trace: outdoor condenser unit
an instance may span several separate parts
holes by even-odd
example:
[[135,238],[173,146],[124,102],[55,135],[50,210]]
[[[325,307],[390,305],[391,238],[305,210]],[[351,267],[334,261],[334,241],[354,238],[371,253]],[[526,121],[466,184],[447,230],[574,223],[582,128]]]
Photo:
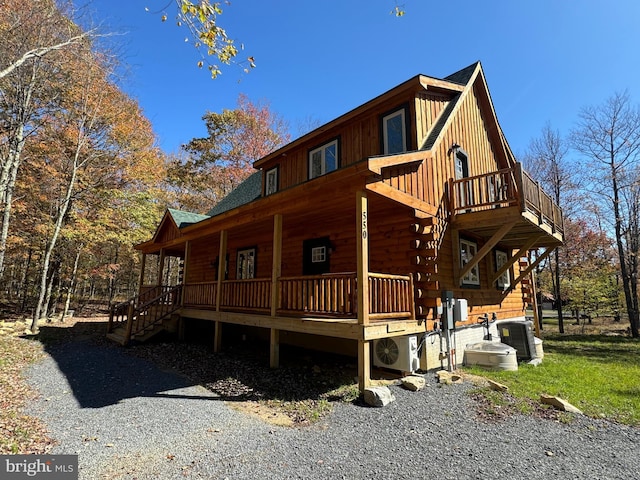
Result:
[[514,321],[500,322],[497,326],[502,342],[516,349],[516,356],[518,361],[525,360],[529,360],[537,358],[535,343],[535,336],[533,330],[533,325],[531,321]]
[[374,340],[373,345],[373,363],[377,366],[407,372],[414,372],[420,367],[417,336],[413,335],[411,336],[405,336],[385,338]]

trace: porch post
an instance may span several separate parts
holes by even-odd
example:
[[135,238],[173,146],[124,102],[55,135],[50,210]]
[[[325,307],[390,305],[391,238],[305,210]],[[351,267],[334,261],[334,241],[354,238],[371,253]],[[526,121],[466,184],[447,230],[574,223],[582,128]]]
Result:
[[146,263],[146,258],[147,254],[146,253],[142,253],[140,272],[139,278],[139,282],[138,295],[140,295],[142,291],[142,288],[144,284],[145,275]]
[[157,281],[157,286],[162,286],[163,274],[164,270],[165,258],[165,250],[164,248],[160,250],[160,259],[158,272]]
[[[182,286],[180,302],[181,307],[184,307],[185,299],[186,290],[187,272],[190,259],[192,245],[190,240],[187,240],[185,244],[185,248],[182,272],[182,277],[179,282]],[[185,337],[185,321],[184,317],[180,314],[178,321],[178,337],[179,341],[184,341]]]
[[357,237],[356,241],[357,247],[357,314],[358,322],[362,327],[362,338],[358,342],[358,370],[359,388],[362,393],[371,383],[370,354],[370,340],[364,340],[365,336],[365,329],[369,322],[369,303],[368,240],[368,201],[366,192],[359,190],[356,195],[356,231]]
[[[223,229],[220,233],[220,238],[219,255],[216,290],[216,311],[220,312],[221,297],[222,291],[222,284],[225,278],[226,264],[227,238],[227,231]],[[222,337],[221,322],[218,320],[215,321],[214,346],[214,352],[216,353],[221,350],[221,343]]]
[[[281,274],[282,242],[282,229],[283,219],[282,214],[274,214],[273,245],[272,273],[271,296],[271,316],[275,317],[277,312],[279,297],[279,278]],[[270,340],[270,368],[276,368],[279,366],[279,330],[271,327]]]

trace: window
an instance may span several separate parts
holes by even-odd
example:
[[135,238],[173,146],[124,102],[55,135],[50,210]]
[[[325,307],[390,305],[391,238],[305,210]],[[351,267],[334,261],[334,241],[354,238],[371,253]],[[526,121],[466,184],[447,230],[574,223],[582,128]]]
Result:
[[303,275],[318,275],[328,273],[330,272],[330,261],[331,245],[329,237],[322,237],[312,239],[304,240],[303,245]]
[[236,279],[250,279],[255,278],[255,266],[256,248],[248,248],[246,249],[238,250],[237,255],[237,264],[236,268],[237,270]]
[[274,167],[266,172],[265,185],[265,196],[270,195],[278,191],[278,167]]
[[315,178],[330,172],[336,170],[338,166],[338,140],[336,139],[309,152],[309,179]]
[[315,247],[311,249],[311,259],[312,263],[322,263],[326,261],[326,246],[318,246],[320,247]]
[[459,148],[455,148],[455,179],[458,180],[465,178],[469,176],[468,161],[468,156],[466,152]]
[[[460,264],[462,269],[477,253],[477,244],[473,242],[464,239],[460,239]],[[471,285],[480,286],[479,264],[477,264],[462,278],[462,285]]]
[[[504,265],[508,263],[509,258],[507,253],[503,251],[497,250],[495,251],[496,271],[500,270]],[[505,273],[500,276],[497,280],[497,285],[500,289],[505,290],[510,287],[510,272],[508,269]]]
[[401,153],[407,151],[407,143],[405,110],[404,108],[384,116],[382,120],[383,132],[383,154],[390,154]]

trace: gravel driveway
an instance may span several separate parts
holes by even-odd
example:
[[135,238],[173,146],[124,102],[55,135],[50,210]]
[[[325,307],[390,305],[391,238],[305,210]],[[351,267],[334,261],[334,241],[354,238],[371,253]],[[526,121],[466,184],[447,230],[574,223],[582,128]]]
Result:
[[397,401],[382,409],[339,403],[331,415],[312,427],[296,428],[276,427],[234,410],[209,391],[173,373],[160,370],[146,360],[130,355],[123,349],[82,341],[63,343],[50,348],[46,359],[27,370],[28,381],[42,394],[29,413],[41,417],[58,443],[52,454],[78,454],[81,479],[176,479],[181,478],[228,479],[288,478],[325,479],[393,478],[482,479],[496,478],[629,479],[640,478],[640,429],[578,417],[568,424],[546,419],[514,415],[494,424],[478,418],[466,384],[440,387],[433,382],[421,392],[410,392],[391,386]]

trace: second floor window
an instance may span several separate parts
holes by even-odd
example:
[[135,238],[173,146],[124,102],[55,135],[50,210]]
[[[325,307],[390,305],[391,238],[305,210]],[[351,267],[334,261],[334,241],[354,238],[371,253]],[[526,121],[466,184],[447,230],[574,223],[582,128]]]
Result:
[[338,166],[338,140],[336,139],[319,147],[314,149],[309,152],[309,179],[315,178],[330,172],[336,170]]
[[393,154],[405,152],[407,151],[407,143],[406,128],[405,109],[403,108],[383,117],[382,121],[383,127],[383,140],[384,154]]
[[265,195],[270,195],[278,191],[278,168],[276,167],[271,169],[266,172],[265,189]]

